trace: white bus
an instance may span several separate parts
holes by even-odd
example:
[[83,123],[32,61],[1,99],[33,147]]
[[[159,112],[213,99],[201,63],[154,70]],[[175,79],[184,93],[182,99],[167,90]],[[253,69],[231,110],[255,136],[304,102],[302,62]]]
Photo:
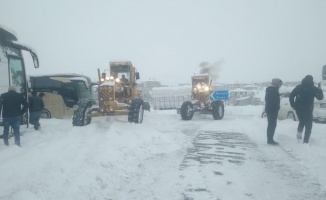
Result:
[[[27,81],[26,72],[22,50],[28,51],[31,55],[34,63],[34,67],[37,68],[39,67],[39,61],[37,56],[35,52],[29,47],[18,42],[16,34],[12,31],[0,25],[0,94],[7,92],[10,85],[16,86],[18,92],[21,92],[25,98],[27,98],[28,86]],[[28,118],[26,113],[22,119],[22,124],[27,124]],[[2,119],[0,116],[0,125],[2,125]]]

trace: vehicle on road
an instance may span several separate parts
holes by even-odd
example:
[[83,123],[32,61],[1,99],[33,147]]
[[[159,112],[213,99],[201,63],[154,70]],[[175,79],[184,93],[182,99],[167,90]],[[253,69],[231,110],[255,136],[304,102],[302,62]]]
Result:
[[[34,50],[30,47],[20,43],[17,38],[16,34],[12,31],[5,27],[0,24],[0,94],[4,93],[8,91],[8,87],[12,85],[16,87],[18,92],[20,92],[26,99],[28,94],[28,87],[26,73],[26,69],[24,60],[22,50],[30,52],[35,68],[39,68],[39,60],[37,55]],[[28,120],[27,114],[24,114],[21,120],[22,124],[27,124]],[[2,125],[2,119],[0,116],[0,125]]]
[[74,107],[80,99],[86,99],[90,101],[94,101],[94,96],[92,90],[92,83],[90,78],[86,76],[78,74],[53,74],[49,75],[30,76],[30,88],[34,91],[39,92],[43,92],[45,95],[43,99],[45,106],[40,117],[45,119],[54,118],[58,119],[71,118],[74,112]]
[[[281,120],[287,119],[291,119],[297,122],[298,118],[295,111],[290,105],[289,99],[290,93],[291,92],[285,92],[280,94],[280,109],[278,113],[278,119]],[[262,118],[266,118],[267,116],[265,111],[264,109],[261,115]]]
[[200,75],[192,76],[192,83],[191,100],[183,102],[180,109],[177,109],[177,113],[180,114],[182,119],[185,120],[190,120],[192,119],[195,112],[197,112],[203,114],[212,114],[213,118],[216,120],[221,120],[224,116],[224,102],[221,100],[211,100],[210,97],[212,90],[211,91],[211,86],[212,80],[210,80],[210,76],[207,74],[204,74]]
[[130,61],[123,61],[121,62],[110,62],[110,76],[107,76],[106,72],[101,73],[99,68],[98,71],[98,76],[99,78],[97,90],[98,91],[97,98],[98,105],[96,105],[91,101],[84,98],[78,101],[77,106],[74,112],[72,122],[74,126],[83,126],[89,124],[93,116],[118,115],[128,115],[128,122],[141,123],[143,120],[144,110],[150,110],[149,103],[144,101],[141,97],[141,92],[137,85],[136,81],[140,78],[138,73]]

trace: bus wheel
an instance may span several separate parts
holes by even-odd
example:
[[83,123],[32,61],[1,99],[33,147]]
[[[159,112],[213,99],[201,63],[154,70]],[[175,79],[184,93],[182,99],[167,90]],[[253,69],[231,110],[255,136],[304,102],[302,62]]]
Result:
[[41,114],[40,118],[45,119],[50,119],[51,118],[51,114],[47,109],[43,109],[41,113]]

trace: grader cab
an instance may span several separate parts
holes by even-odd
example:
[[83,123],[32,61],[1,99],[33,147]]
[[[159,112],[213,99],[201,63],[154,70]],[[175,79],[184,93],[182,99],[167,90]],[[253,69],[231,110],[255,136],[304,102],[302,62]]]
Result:
[[150,110],[149,102],[144,102],[141,98],[141,91],[137,88],[137,84],[136,82],[139,78],[139,74],[134,67],[131,62],[127,61],[125,62],[110,62],[110,72],[108,75],[105,70],[101,73],[100,69],[98,69],[98,78],[99,76],[97,91],[98,103],[97,107],[88,102],[84,101],[80,101],[80,106],[78,105],[73,118],[73,125],[78,126],[82,126],[90,123],[92,116],[119,115],[128,115],[128,122],[142,123],[143,119],[144,110]]
[[198,112],[202,114],[212,114],[213,118],[216,120],[221,120],[224,116],[224,104],[222,100],[213,101],[209,98],[211,91],[211,86],[212,80],[211,82],[208,74],[204,74],[202,75],[192,76],[192,98],[190,101],[186,101],[182,104],[181,108],[177,110],[178,114],[180,114],[182,119],[185,120],[190,120],[192,119],[195,112]]

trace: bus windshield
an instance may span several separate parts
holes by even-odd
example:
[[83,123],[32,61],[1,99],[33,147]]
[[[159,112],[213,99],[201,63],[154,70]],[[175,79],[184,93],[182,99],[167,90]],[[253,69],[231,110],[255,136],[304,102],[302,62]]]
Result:
[[38,59],[36,54],[31,48],[19,43],[16,36],[13,32],[6,28],[0,25],[0,92],[1,94],[7,91],[9,86],[12,85],[16,87],[18,92],[21,92],[26,98],[27,94],[27,85],[26,74],[23,56],[22,55],[22,49],[31,53],[36,69],[38,66]]
[[91,89],[86,87],[85,83],[80,81],[78,81],[76,85],[77,86],[79,99],[85,98],[88,99],[93,99],[94,97],[92,93],[91,94]]
[[9,57],[9,69],[10,76],[9,74],[11,85],[13,85],[18,89],[16,90],[22,92],[20,93],[25,93],[26,87],[25,77],[23,65],[22,60],[19,58],[15,58]]

